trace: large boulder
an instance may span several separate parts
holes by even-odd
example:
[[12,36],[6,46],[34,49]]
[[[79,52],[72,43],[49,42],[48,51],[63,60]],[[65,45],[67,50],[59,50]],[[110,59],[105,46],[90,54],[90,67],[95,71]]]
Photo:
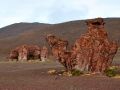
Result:
[[27,48],[28,53],[27,54],[28,59],[40,59],[40,53],[41,51],[39,47],[35,45],[29,45]]
[[46,46],[43,46],[41,50],[41,54],[40,52],[41,57],[41,61],[45,61],[49,58],[49,54],[48,50]]
[[79,61],[78,68],[79,69],[83,71],[100,72],[101,72],[105,71],[112,62],[114,56],[118,48],[117,43],[113,42],[115,41],[110,41],[108,38],[107,32],[106,31],[104,27],[104,23],[102,18],[95,18],[97,19],[90,20],[86,20],[87,26],[88,24],[88,32],[86,34],[82,34],[79,39],[75,42],[72,48],[72,51],[75,52],[76,52],[77,56],[77,61]]
[[[109,40],[108,37],[107,33],[104,27],[104,22],[102,18],[97,18],[90,20],[86,20],[85,22],[87,23],[88,27],[88,32],[86,34],[82,34],[78,40],[74,43],[71,50],[69,51],[65,50],[62,46],[62,50],[60,45],[57,43],[65,40],[58,39],[58,40],[56,43],[55,40],[54,42],[55,38],[59,38],[55,36],[53,38],[49,38],[54,35],[47,35],[46,39],[53,51],[54,50],[56,51],[51,53],[53,53],[53,56],[56,52],[58,53],[58,57],[57,58],[55,57],[58,61],[62,63],[69,71],[77,70],[93,72],[103,72],[111,65],[113,58],[117,51],[118,46],[116,42],[112,41]],[[54,43],[55,44],[51,44],[50,40],[53,40]],[[68,45],[63,45],[64,47]],[[58,49],[59,47],[60,49]]]
[[10,54],[7,56],[7,60],[12,60],[17,59],[18,61],[18,49],[15,48],[14,50],[11,50]]
[[58,37],[55,36],[51,34],[48,34],[46,37],[46,41],[47,41],[52,50],[52,54],[55,58],[55,59],[59,60],[60,58],[60,53],[66,51],[68,45],[68,41],[67,40],[63,40]]
[[9,54],[8,59],[13,59],[11,60],[15,59],[19,60],[17,61],[23,62],[29,59],[40,59],[40,51],[41,51],[39,47],[35,45],[31,45],[27,46],[28,45],[24,45],[20,46],[15,48],[16,49],[11,50],[10,55]]
[[56,60],[57,60],[68,69],[67,66],[69,65],[67,64],[68,58],[69,58],[71,53],[68,51],[67,52],[68,41],[66,40],[61,39],[58,37],[51,34],[49,34],[46,36],[46,40],[51,48],[52,52],[52,54]]
[[20,46],[18,50],[18,61],[22,61],[23,62],[27,60],[27,52],[28,54],[27,46],[25,45],[21,46]]

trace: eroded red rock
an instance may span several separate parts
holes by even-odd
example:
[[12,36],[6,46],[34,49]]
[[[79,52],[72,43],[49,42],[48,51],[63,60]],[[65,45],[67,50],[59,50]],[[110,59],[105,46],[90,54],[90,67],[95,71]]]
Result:
[[50,34],[46,36],[46,40],[50,46],[51,47],[53,56],[60,62],[69,70],[71,71],[76,70],[86,71],[95,72],[101,72],[105,71],[112,62],[113,58],[117,51],[118,46],[116,42],[112,41],[109,40],[108,37],[107,33],[104,27],[104,20],[101,18],[95,18],[97,19],[88,20],[84,21],[87,23],[88,27],[88,32],[86,34],[82,34],[78,40],[74,43],[71,50],[69,51],[66,50],[68,43],[66,40],[63,40],[55,36]]
[[48,50],[46,46],[43,46],[41,50],[41,55],[40,53],[41,57],[41,61],[45,61],[46,60],[49,58],[49,54]]
[[28,45],[23,45],[18,47],[17,47],[11,51],[9,57],[8,55],[8,59],[13,59],[11,60],[15,59],[19,60],[17,61],[23,62],[29,59],[40,59],[40,51],[41,51],[39,47],[35,45],[31,45],[27,46]]
[[27,47],[28,53],[28,59],[40,59],[40,55],[41,49],[36,45],[30,45]]

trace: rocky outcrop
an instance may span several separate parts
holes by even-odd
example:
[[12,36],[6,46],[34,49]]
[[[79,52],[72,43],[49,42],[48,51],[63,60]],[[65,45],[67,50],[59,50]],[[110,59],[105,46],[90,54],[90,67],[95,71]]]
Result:
[[29,45],[27,49],[28,53],[27,56],[28,54],[28,59],[32,59],[37,60],[35,59],[40,59],[40,55],[41,49],[36,45]]
[[97,19],[90,20],[86,20],[87,26],[88,24],[88,32],[85,34],[81,35],[79,39],[75,42],[72,48],[72,51],[76,53],[79,58],[76,59],[79,61],[78,69],[82,70],[83,71],[99,72],[103,72],[104,70],[108,68],[108,67],[112,62],[114,56],[116,52],[118,47],[117,45],[118,44],[114,42],[109,40],[107,34],[107,33],[104,27],[104,23],[102,18],[95,18]]
[[29,59],[40,59],[40,48],[38,46],[34,45],[26,46],[28,45],[24,45],[20,46],[15,48],[16,49],[11,50],[10,55],[9,54],[8,59],[13,59],[11,60],[16,59],[19,60],[17,61],[23,62]]
[[27,60],[27,56],[28,50],[27,52],[27,47],[28,46],[24,45],[20,47],[19,46],[18,53],[18,61],[26,61]]
[[41,50],[41,54],[40,52],[41,57],[41,61],[45,61],[49,58],[49,54],[48,50],[46,46],[43,46]]
[[102,18],[97,18],[90,20],[86,20],[85,22],[87,23],[88,27],[88,32],[86,34],[82,34],[78,40],[76,41],[72,47],[73,48],[69,51],[66,50],[66,47],[68,44],[69,43],[64,41],[66,40],[63,40],[55,36],[50,34],[46,36],[46,39],[48,43],[52,49],[52,53],[55,58],[60,62],[70,71],[77,70],[93,72],[101,72],[105,71],[112,62],[113,58],[117,51],[118,46],[116,42],[112,41],[109,40],[107,34],[107,33],[104,27],[104,22]]

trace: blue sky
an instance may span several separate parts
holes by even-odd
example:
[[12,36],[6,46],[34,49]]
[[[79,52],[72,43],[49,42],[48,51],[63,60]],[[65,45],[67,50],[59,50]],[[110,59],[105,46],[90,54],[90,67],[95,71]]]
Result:
[[76,20],[90,19],[93,18],[101,17],[105,18],[110,17],[120,17],[120,0],[0,0],[0,28],[1,28],[8,25],[15,23],[24,22],[30,22],[49,23],[53,24],[58,23],[59,23]]

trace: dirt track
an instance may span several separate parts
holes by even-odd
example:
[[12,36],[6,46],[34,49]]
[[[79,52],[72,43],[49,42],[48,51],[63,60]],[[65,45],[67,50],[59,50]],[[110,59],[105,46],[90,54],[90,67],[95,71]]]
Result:
[[47,74],[47,71],[52,69],[59,70],[64,69],[64,67],[58,62],[48,62],[30,63],[22,63],[16,62],[18,63],[9,62],[3,63],[5,62],[0,62],[0,90],[120,90],[120,79],[117,79],[108,77],[101,75],[83,76],[74,76],[68,77],[70,76],[51,75]]

